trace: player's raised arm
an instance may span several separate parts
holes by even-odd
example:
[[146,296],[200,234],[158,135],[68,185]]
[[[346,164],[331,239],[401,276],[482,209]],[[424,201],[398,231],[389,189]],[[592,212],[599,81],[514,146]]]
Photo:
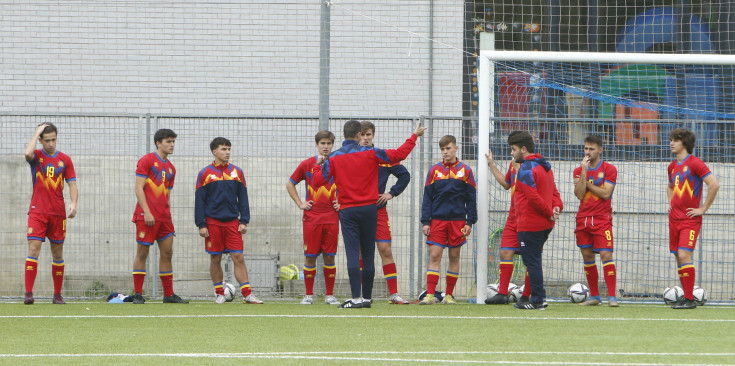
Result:
[[497,167],[494,163],[492,151],[489,148],[488,153],[485,154],[488,166],[497,182],[506,190],[511,189],[511,182],[507,182],[505,176]]
[[44,129],[50,124],[46,123],[42,123],[42,124],[38,126],[35,133],[27,145],[24,154],[26,161],[30,162],[34,159],[35,155],[34,153],[39,139]]

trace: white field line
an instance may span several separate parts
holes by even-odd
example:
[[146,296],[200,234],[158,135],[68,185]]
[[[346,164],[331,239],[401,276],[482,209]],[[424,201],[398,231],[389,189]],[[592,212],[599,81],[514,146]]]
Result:
[[728,323],[735,322],[735,319],[691,319],[669,318],[651,318],[577,317],[557,317],[555,318],[547,317],[478,316],[423,316],[401,315],[322,315],[268,314],[195,314],[191,315],[1,315],[0,319],[29,319],[44,318],[60,319],[69,318],[73,319],[116,318],[126,319],[133,318],[243,318],[289,318],[320,319],[335,318],[390,319],[422,319],[445,320],[530,320],[538,321],[540,320],[559,321],[630,321],[669,322],[721,322]]

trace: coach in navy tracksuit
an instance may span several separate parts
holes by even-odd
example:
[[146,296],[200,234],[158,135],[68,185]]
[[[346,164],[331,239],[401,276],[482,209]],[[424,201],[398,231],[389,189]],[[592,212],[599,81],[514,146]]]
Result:
[[[369,146],[359,146],[359,141],[362,129],[360,122],[351,120],[344,124],[344,134],[345,140],[342,147],[332,153],[324,164],[321,174],[317,174],[319,169],[315,167],[314,176],[326,179],[333,177],[338,191],[338,201],[340,205],[340,221],[345,247],[352,299],[346,301],[339,307],[346,308],[355,308],[370,307],[375,270],[374,266],[375,238],[377,225],[378,171],[378,164],[397,162],[405,159],[410,153],[415,145],[417,137],[422,136],[426,128],[419,124],[414,133],[402,146],[394,150],[385,150]],[[359,263],[360,253],[363,259],[363,269],[361,274]]]

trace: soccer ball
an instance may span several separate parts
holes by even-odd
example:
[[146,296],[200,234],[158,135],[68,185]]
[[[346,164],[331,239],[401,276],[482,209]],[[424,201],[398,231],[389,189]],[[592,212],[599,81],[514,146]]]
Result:
[[707,301],[707,293],[705,289],[699,286],[694,286],[693,293],[694,299],[700,306],[705,304]]
[[488,285],[487,286],[486,292],[487,298],[489,298],[494,296],[499,293],[498,292],[499,288],[498,284],[490,284]]
[[572,303],[581,303],[587,300],[589,296],[589,290],[587,286],[581,283],[576,283],[568,288],[567,294],[570,299]]
[[520,299],[524,290],[525,286],[526,285],[522,285],[519,287],[520,286],[516,286],[512,289],[514,290],[509,291],[509,300],[513,302],[518,302]]
[[223,282],[224,295],[225,297],[226,302],[232,302],[237,292],[235,287],[232,283]]
[[663,293],[663,298],[665,303],[669,305],[673,305],[683,297],[684,293],[682,288],[678,286],[673,286],[665,289]]

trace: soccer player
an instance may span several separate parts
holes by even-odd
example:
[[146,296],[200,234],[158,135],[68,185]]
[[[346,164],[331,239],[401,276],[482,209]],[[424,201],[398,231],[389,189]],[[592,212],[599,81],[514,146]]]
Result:
[[[670,207],[669,216],[670,252],[676,257],[679,277],[684,293],[684,297],[671,307],[675,309],[695,309],[697,305],[693,297],[693,289],[695,281],[695,269],[692,259],[692,253],[696,246],[696,242],[701,229],[703,215],[713,204],[719,188],[719,183],[706,164],[692,154],[695,144],[695,134],[687,129],[676,128],[670,134],[670,149],[677,159],[669,164],[667,172],[669,181],[667,192]],[[707,195],[704,205],[700,206],[703,188],[703,181],[707,186]]]
[[[391,244],[392,240],[390,223],[386,208],[388,201],[402,193],[408,185],[410,181],[410,174],[406,168],[399,163],[379,164],[378,175],[378,189],[379,197],[377,202],[378,212],[378,217],[376,237],[376,242],[383,266],[383,272],[386,279],[390,295],[389,299],[389,303],[394,304],[410,304],[404,299],[398,294],[397,283],[397,271],[391,248]],[[365,146],[374,146],[373,141],[375,134],[375,127],[373,123],[369,121],[361,121],[362,137],[360,141],[360,145]],[[397,178],[396,183],[386,192],[387,181],[391,174]]]
[[423,305],[431,305],[435,303],[435,292],[439,277],[440,263],[444,249],[448,247],[449,261],[446,277],[446,289],[442,304],[457,304],[452,294],[458,278],[460,266],[460,251],[478,218],[477,213],[476,183],[471,168],[458,160],[456,156],[458,149],[455,136],[447,135],[440,138],[439,145],[442,155],[442,162],[435,165],[429,170],[425,184],[423,200],[420,220],[423,225],[422,230],[427,239],[430,252],[430,259],[427,271],[427,295],[419,303]]
[[[377,228],[378,172],[378,164],[400,162],[410,154],[418,137],[423,135],[426,129],[419,124],[410,138],[396,150],[387,150],[359,145],[362,128],[360,122],[353,120],[348,120],[343,127],[345,140],[341,148],[331,153],[324,165],[315,167],[314,174],[317,184],[324,184],[318,180],[327,181],[333,177],[337,188],[340,208],[340,221],[345,248],[352,297],[339,306],[343,308],[371,308],[372,290],[375,270],[374,265],[375,237]],[[363,270],[360,272],[359,259],[360,254],[363,259]]]
[[[54,287],[53,304],[66,304],[61,295],[65,265],[63,257],[63,246],[66,230],[66,218],[75,218],[78,199],[78,192],[74,167],[71,159],[68,155],[56,150],[58,130],[52,123],[43,123],[37,127],[36,131],[27,146],[24,153],[26,161],[30,164],[33,186],[33,192],[28,215],[27,239],[28,243],[28,254],[25,264],[25,279],[26,291],[23,303],[29,305],[34,303],[33,288],[37,272],[38,260],[42,243],[49,237],[52,258],[52,275]],[[71,201],[66,209],[63,195],[64,181],[68,184]],[[41,143],[42,149],[36,150],[37,143]]]
[[[321,130],[315,136],[317,155],[302,161],[290,177],[286,185],[287,190],[290,196],[296,204],[303,212],[303,233],[305,262],[303,271],[304,275],[305,295],[300,303],[306,305],[313,305],[313,289],[316,276],[316,260],[321,252],[324,261],[323,272],[325,283],[325,304],[340,305],[339,301],[333,296],[336,273],[335,257],[338,245],[339,225],[339,217],[336,193],[336,187],[332,179],[325,184],[317,185],[314,181],[314,173],[315,167],[323,163],[332,150],[335,138],[332,132],[325,130]],[[296,184],[306,180],[306,200],[302,202],[296,190]]]
[[133,304],[142,304],[146,301],[142,295],[142,291],[146,273],[145,267],[150,247],[157,240],[159,248],[159,275],[164,293],[163,303],[189,303],[173,292],[173,274],[171,261],[173,252],[173,239],[175,232],[171,217],[169,192],[173,188],[176,172],[175,168],[168,158],[173,152],[177,134],[169,129],[159,129],[154,135],[154,142],[156,146],[156,151],[143,156],[137,163],[135,191],[137,202],[132,222],[136,225],[136,233],[137,249],[133,267],[134,292],[133,299]]
[[617,177],[617,169],[612,165],[602,160],[600,156],[603,150],[601,137],[597,135],[589,135],[584,140],[584,156],[579,167],[573,171],[574,189],[575,196],[581,201],[576,217],[576,241],[583,257],[585,273],[590,291],[590,299],[579,304],[585,306],[599,305],[601,301],[598,283],[599,277],[594,254],[599,253],[603,268],[603,274],[608,294],[608,306],[617,308],[618,304],[615,296],[616,282],[616,268],[613,257],[612,210],[611,200]]
[[516,163],[521,164],[517,174],[516,188],[513,199],[514,208],[516,212],[518,237],[522,259],[527,269],[531,288],[531,295],[529,300],[521,299],[515,305],[515,309],[544,310],[546,306],[543,282],[542,255],[543,247],[561,212],[563,205],[556,187],[551,166],[544,157],[536,153],[532,136],[525,131],[508,137],[508,143],[511,148],[511,154]]
[[[506,190],[511,190],[511,202],[508,216],[502,234],[500,246],[499,282],[498,287],[498,293],[492,297],[488,297],[485,301],[486,304],[509,304],[508,289],[514,268],[513,256],[520,253],[520,244],[518,240],[516,225],[516,216],[513,204],[513,198],[515,190],[516,178],[516,173],[521,165],[512,160],[505,175],[500,171],[494,163],[492,152],[490,149],[486,155],[488,166],[497,182]],[[525,286],[522,296],[529,297],[531,289],[527,274],[525,277]],[[511,136],[521,131],[512,131]]]
[[239,284],[244,303],[257,304],[263,304],[252,292],[243,255],[243,236],[247,231],[247,226],[250,220],[249,204],[246,183],[242,169],[229,163],[232,143],[224,137],[215,137],[210,144],[210,149],[214,157],[214,161],[199,172],[195,190],[195,223],[199,229],[199,234],[204,240],[206,252],[210,254],[210,272],[216,296],[215,304],[223,304],[226,300],[224,295],[223,280],[223,272],[221,266],[222,253],[229,253],[234,263],[235,277]]

